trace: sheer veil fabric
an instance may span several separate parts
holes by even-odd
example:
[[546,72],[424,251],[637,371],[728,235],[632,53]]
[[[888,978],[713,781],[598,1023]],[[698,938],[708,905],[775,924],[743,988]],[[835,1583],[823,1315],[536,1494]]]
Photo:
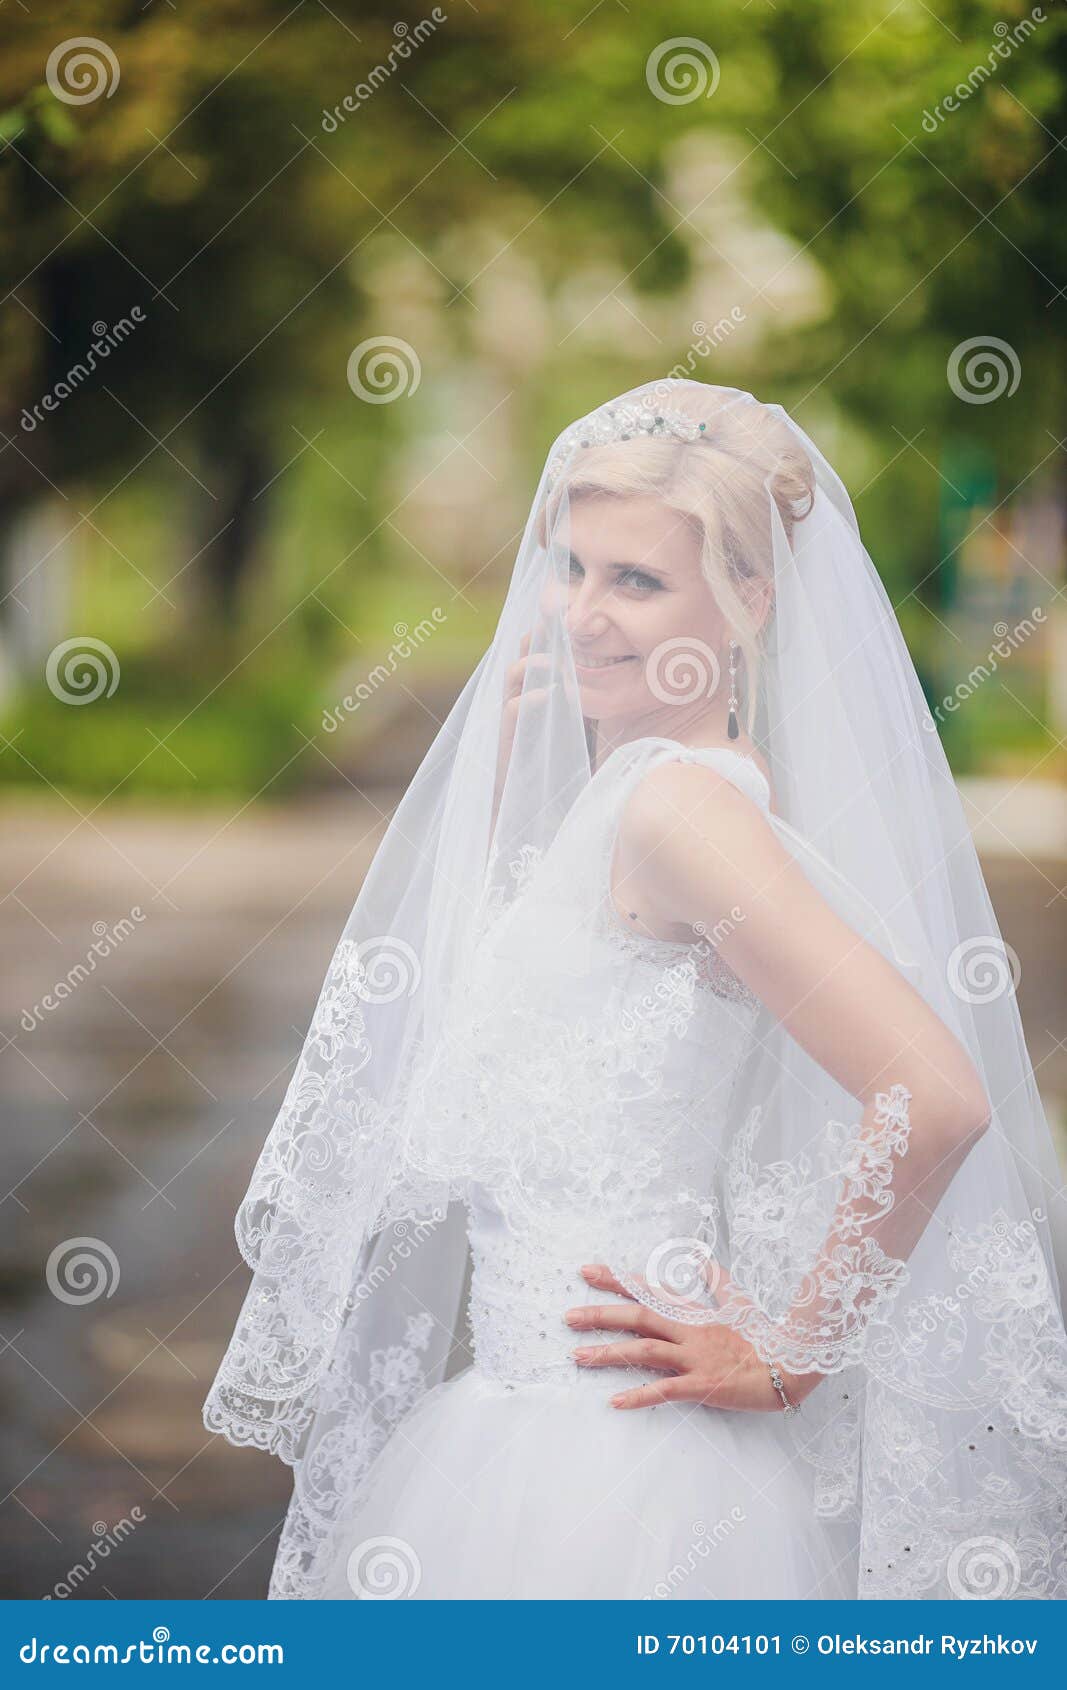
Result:
[[[655,1260],[610,1263],[634,1297],[678,1319],[734,1325],[769,1363],[828,1376],[787,1423],[821,1518],[854,1525],[856,1597],[1067,1596],[1067,1354],[1057,1277],[1067,1263],[1067,1231],[1054,1150],[1025,1047],[1010,969],[954,783],[892,608],[862,542],[847,491],[815,445],[784,411],[737,390],[669,379],[631,390],[573,424],[553,443],[535,493],[495,636],[397,809],[338,944],[297,1066],[236,1218],[237,1243],[254,1277],[204,1411],[208,1428],[292,1463],[295,1487],[270,1586],[272,1597],[315,1597],[380,1451],[412,1410],[462,1357],[471,1192],[489,1189],[516,1225],[536,1226],[560,1189],[594,1188],[608,1129],[614,1174],[637,1204],[653,1150],[633,1129],[635,1102],[656,1087],[664,1049],[691,1024],[698,971],[714,965],[714,934],[677,947],[656,1004],[624,1001],[606,971],[598,1012],[577,1022],[565,1012],[571,986],[599,966],[605,881],[621,801],[659,760],[686,753],[671,737],[640,735],[596,758],[567,619],[572,524],[584,497],[634,469],[654,479],[714,472],[749,438],[777,442],[753,512],[739,512],[729,475],[720,480],[718,554],[739,593],[756,575],[771,584],[770,613],[756,634],[740,633],[743,716],[769,767],[775,802],[765,821],[827,902],[903,973],[966,1047],[990,1099],[992,1118],[905,1261],[883,1252],[869,1230],[909,1188],[909,1094],[888,1084],[875,1138],[858,1138],[858,1104],[761,1008],[691,1203],[690,1224]],[[682,629],[655,652],[649,684],[665,702],[725,683],[716,653]],[[718,1288],[699,1273],[710,1256],[730,1273]],[[820,1250],[832,1220],[846,1218],[830,1260]],[[515,663],[529,650],[521,692],[508,703]],[[757,560],[738,541],[755,527],[765,538]]]

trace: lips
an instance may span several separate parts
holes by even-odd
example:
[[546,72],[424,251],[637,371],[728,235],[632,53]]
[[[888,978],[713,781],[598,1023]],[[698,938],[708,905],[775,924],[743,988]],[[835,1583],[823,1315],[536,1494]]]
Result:
[[585,656],[575,653],[575,661],[578,666],[585,669],[608,669],[633,660],[631,654],[620,656]]

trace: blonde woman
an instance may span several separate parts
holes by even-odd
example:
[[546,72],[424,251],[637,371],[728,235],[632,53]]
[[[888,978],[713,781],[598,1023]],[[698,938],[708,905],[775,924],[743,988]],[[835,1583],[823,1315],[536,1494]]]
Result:
[[[238,1216],[238,1238],[255,1278],[205,1411],[208,1425],[293,1463],[296,1483],[269,1593],[275,1597],[618,1598],[1052,1597],[1066,1595],[1062,1540],[1067,1360],[1050,1223],[1057,1173],[992,912],[951,778],[898,628],[839,479],[788,415],[739,391],[668,379],[611,400],[558,437],[542,472],[495,637],[397,811],[336,951],[299,1064]],[[973,947],[998,976],[1002,990],[974,990]]]

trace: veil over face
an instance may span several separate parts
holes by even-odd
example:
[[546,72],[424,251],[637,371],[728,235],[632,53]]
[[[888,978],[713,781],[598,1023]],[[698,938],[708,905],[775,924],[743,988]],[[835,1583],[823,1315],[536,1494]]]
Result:
[[[847,491],[814,444],[783,410],[737,390],[669,379],[632,390],[570,425],[553,444],[536,489],[496,633],[398,807],[336,948],[300,1059],[237,1216],[237,1239],[254,1279],[204,1411],[207,1426],[295,1464],[295,1488],[270,1594],[314,1595],[340,1519],[393,1429],[461,1354],[467,1245],[463,1200],[484,1186],[525,1226],[536,1223],[546,1165],[572,1180],[594,1168],[602,1133],[655,1078],[650,1019],[670,1039],[686,1024],[691,958],[663,1018],[640,1017],[604,976],[602,1017],[588,1029],[567,1024],[567,984],[592,969],[620,794],[734,695],[740,722],[765,761],[776,800],[768,824],[826,900],[907,978],[965,1046],[990,1100],[993,1118],[905,1263],[880,1252],[868,1225],[908,1188],[907,1098],[887,1090],[876,1142],[859,1143],[856,1102],[764,1011],[730,1099],[725,1138],[708,1146],[705,1188],[693,1194],[692,1245],[727,1266],[734,1293],[679,1299],[641,1263],[612,1263],[634,1296],[680,1318],[736,1325],[769,1362],[828,1375],[791,1423],[798,1459],[814,1464],[816,1510],[856,1526],[856,1596],[1067,1595],[1063,1504],[1067,1477],[1067,1350],[1058,1291],[1067,1238],[1053,1146],[1024,1043],[1010,968],[950,771],[887,595],[862,543]],[[853,1205],[853,1240],[828,1267],[818,1249],[841,1203]]]

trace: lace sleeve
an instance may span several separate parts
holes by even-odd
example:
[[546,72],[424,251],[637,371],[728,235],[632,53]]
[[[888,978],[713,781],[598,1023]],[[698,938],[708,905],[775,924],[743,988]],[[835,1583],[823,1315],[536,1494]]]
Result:
[[707,1288],[700,1298],[678,1299],[651,1274],[646,1280],[624,1269],[615,1275],[634,1298],[681,1323],[727,1323],[742,1332],[763,1359],[795,1374],[835,1373],[861,1360],[883,1313],[909,1279],[906,1260],[929,1217],[935,1182],[945,1188],[965,1150],[938,1157],[911,1153],[910,1091],[900,1083],[876,1097],[855,1128],[831,1121],[814,1151],[760,1165],[755,1156],[762,1114],[754,1108],[730,1145],[725,1174],[729,1272],[719,1262],[720,1240],[713,1235],[694,1249],[694,1262],[702,1257]]

